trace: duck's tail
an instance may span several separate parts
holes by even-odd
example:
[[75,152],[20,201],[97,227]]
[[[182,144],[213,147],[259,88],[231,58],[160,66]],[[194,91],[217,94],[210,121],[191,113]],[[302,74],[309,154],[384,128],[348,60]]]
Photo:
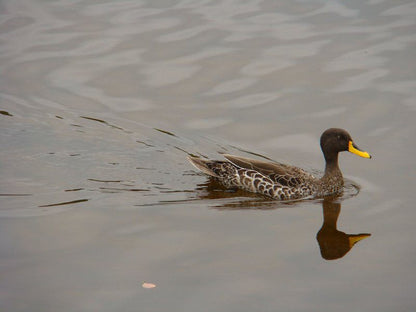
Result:
[[188,156],[188,159],[191,163],[193,165],[198,169],[204,173],[211,176],[219,178],[218,177],[220,176],[218,174],[214,172],[212,164],[214,163],[214,161],[201,159],[196,157]]

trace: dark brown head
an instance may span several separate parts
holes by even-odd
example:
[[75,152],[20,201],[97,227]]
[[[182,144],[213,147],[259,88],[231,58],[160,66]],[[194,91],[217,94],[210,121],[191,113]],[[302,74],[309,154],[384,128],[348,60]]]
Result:
[[357,146],[354,143],[349,133],[343,129],[335,128],[330,128],[323,132],[320,139],[320,143],[322,151],[327,162],[330,161],[336,161],[338,153],[344,151],[348,151],[362,157],[367,158],[371,158],[371,156],[366,152],[359,150]]

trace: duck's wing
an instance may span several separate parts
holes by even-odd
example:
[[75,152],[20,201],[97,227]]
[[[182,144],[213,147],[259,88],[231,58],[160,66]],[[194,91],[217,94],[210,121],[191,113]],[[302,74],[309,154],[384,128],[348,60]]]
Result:
[[268,177],[277,183],[287,186],[295,187],[300,185],[315,178],[311,174],[300,168],[293,166],[275,162],[269,162],[261,161],[233,155],[225,154],[224,157],[229,161],[238,167],[256,171]]

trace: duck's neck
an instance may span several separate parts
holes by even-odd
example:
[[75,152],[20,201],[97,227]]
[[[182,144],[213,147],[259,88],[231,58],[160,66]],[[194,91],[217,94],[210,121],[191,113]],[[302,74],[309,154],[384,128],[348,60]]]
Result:
[[336,154],[329,157],[325,157],[326,162],[325,171],[323,178],[334,177],[341,178],[342,180],[342,174],[340,168],[339,170],[338,161],[338,154]]
[[321,193],[319,194],[323,196],[333,194],[337,194],[342,192],[344,183],[343,177],[338,165],[338,153],[330,155],[325,155],[326,164],[325,168],[325,172],[323,176],[320,180]]

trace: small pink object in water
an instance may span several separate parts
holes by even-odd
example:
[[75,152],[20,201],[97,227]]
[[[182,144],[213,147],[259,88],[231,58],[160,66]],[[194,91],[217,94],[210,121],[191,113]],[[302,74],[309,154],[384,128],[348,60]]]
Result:
[[147,289],[151,289],[156,287],[156,285],[152,283],[144,282],[142,285],[142,287]]

